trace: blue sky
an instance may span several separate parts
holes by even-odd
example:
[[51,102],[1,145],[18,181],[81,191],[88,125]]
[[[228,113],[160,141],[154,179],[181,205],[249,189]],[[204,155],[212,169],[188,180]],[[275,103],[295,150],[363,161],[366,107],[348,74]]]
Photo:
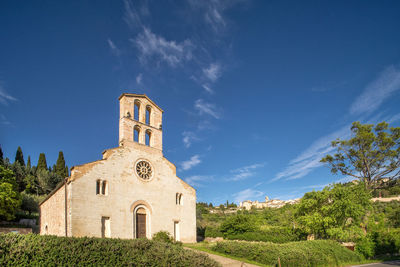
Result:
[[287,199],[300,197],[306,192],[347,178],[330,174],[329,169],[319,163],[320,158],[330,151],[329,144],[333,139],[349,137],[349,125],[356,120],[372,123],[384,120],[400,125],[400,1],[257,1],[253,0],[167,1],[0,1],[0,142],[5,155],[14,161],[16,148],[21,145],[26,159],[30,155],[35,165],[40,152],[45,152],[49,163],[55,164],[59,149],[63,151],[69,167],[100,159],[102,150],[118,146],[118,96],[124,92],[146,94],[164,110],[163,123],[164,156],[177,166],[177,175],[196,188],[198,200],[218,204],[227,201],[262,200],[266,194],[271,198]]

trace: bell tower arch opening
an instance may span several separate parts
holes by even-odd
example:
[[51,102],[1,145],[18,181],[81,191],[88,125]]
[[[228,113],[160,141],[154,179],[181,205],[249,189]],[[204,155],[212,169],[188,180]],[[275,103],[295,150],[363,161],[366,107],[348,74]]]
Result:
[[[144,94],[132,94],[124,93],[119,97],[120,105],[119,137],[119,142],[120,146],[124,146],[132,144],[134,142],[144,145],[146,145],[159,150],[162,150],[162,118],[163,110]],[[133,117],[131,114],[133,111]]]

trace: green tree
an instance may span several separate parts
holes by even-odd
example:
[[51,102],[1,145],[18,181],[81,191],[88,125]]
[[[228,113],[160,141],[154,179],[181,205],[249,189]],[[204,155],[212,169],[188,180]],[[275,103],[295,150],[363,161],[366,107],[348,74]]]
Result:
[[18,186],[13,172],[9,169],[7,169],[0,165],[0,217],[7,220],[11,220],[15,218],[15,214],[16,210],[20,207],[21,203],[21,198],[18,192]]
[[331,172],[335,174],[340,173],[343,175],[354,177],[365,183],[366,188],[370,188],[380,180],[385,178],[392,179],[400,178],[400,127],[391,127],[389,130],[389,125],[385,122],[381,122],[375,126],[371,124],[362,124],[359,122],[354,122],[351,127],[352,137],[348,140],[336,140],[332,142],[332,147],[336,148],[336,153],[333,155],[327,155],[320,161],[327,164],[331,167]]
[[66,176],[64,177],[69,177],[69,169],[67,165],[65,167],[65,174]]
[[47,166],[46,157],[44,153],[40,153],[37,166],[36,170],[38,171],[41,170],[47,170]]
[[66,168],[64,156],[62,151],[60,151],[58,157],[55,168],[55,172],[61,177],[63,177],[63,178],[68,176],[66,172],[65,173]]
[[3,152],[1,146],[0,147],[0,165],[3,165]]
[[28,156],[27,165],[26,165],[29,171],[30,171],[31,167],[31,160],[30,156]]
[[314,191],[306,193],[300,201],[295,217],[297,218],[299,224],[306,233],[315,235],[321,238],[330,237],[344,241],[354,240],[362,231],[361,226],[365,223],[366,215],[371,209],[370,192],[364,188],[364,184],[350,184],[344,185],[340,184],[336,184],[325,187],[322,191]]
[[15,158],[15,162],[18,162],[21,166],[25,166],[25,162],[23,157],[23,153],[21,147],[19,146],[17,150]]

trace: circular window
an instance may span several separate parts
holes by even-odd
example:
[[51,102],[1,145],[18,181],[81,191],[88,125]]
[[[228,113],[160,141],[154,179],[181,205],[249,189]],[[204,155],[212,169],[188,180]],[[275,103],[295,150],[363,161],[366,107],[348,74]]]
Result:
[[142,160],[138,162],[137,161],[136,168],[136,172],[139,177],[145,180],[149,180],[152,178],[153,172],[152,168],[149,162]]

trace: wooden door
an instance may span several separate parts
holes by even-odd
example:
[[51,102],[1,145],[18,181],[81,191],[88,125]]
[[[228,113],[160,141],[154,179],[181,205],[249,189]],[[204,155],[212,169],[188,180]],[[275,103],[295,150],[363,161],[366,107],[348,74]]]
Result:
[[136,214],[136,238],[146,238],[146,214]]

